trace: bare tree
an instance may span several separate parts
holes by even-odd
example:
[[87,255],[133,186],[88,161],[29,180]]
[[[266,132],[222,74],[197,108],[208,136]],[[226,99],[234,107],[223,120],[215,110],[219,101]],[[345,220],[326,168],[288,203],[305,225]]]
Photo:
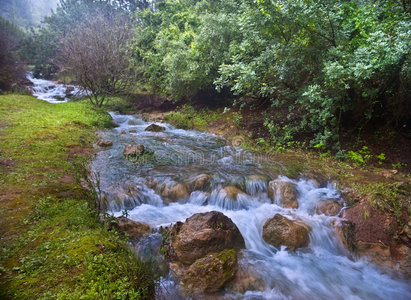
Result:
[[58,51],[58,57],[56,62],[59,67],[60,71],[73,75],[75,79],[86,91],[92,104],[101,107],[108,96],[117,95],[126,91],[133,78],[130,64],[131,56],[128,45],[132,37],[131,25],[127,16],[115,13],[96,12],[87,16],[86,20],[67,34],[61,40]]

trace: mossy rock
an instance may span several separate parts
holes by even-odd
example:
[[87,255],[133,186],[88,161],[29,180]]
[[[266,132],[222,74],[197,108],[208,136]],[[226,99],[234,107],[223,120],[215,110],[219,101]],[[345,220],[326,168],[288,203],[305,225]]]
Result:
[[226,283],[234,277],[238,269],[237,255],[236,251],[232,249],[228,250],[227,249],[217,253],[213,253],[195,261],[189,268],[182,279],[182,285],[186,293],[190,295],[202,293],[210,293],[215,292],[222,288]]

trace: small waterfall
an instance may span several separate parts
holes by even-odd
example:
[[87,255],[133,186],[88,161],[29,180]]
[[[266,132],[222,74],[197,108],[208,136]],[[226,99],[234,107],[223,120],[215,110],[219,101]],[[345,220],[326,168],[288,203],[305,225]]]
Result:
[[50,103],[62,103],[67,102],[70,98],[82,97],[87,94],[77,86],[71,85],[60,84],[49,80],[41,79],[34,78],[32,72],[29,72],[26,77],[33,85],[31,88],[34,96],[39,99],[46,101]]
[[[193,214],[219,210],[234,221],[244,238],[246,246],[239,261],[239,269],[254,281],[243,293],[228,289],[224,293],[224,299],[411,299],[410,282],[393,278],[366,261],[348,256],[337,237],[335,224],[342,220],[336,216],[328,216],[315,212],[320,203],[331,200],[343,204],[340,194],[333,183],[320,187],[310,180],[302,179],[294,180],[274,173],[260,164],[251,156],[244,156],[245,162],[238,158],[241,150],[228,146],[223,139],[211,134],[177,129],[167,124],[159,124],[167,129],[159,133],[144,131],[149,124],[137,117],[112,113],[113,118],[120,127],[101,133],[103,139],[112,140],[113,146],[100,151],[92,165],[94,170],[101,173],[101,187],[111,200],[110,210],[117,216],[122,215],[121,210],[127,208],[131,219],[149,224],[153,229],[168,226],[179,221],[183,222]],[[262,237],[264,223],[276,214],[280,214],[290,219],[302,221],[311,227],[309,246],[293,252],[267,244]],[[276,179],[296,185],[298,209],[283,208],[280,201],[273,203],[267,193],[267,181]],[[145,165],[135,164],[125,159],[122,153],[126,144],[142,144],[160,157],[151,164]],[[189,194],[168,204],[158,190],[162,184],[171,190],[178,183],[186,185]],[[167,287],[167,299],[181,299],[175,284],[169,276],[162,280],[162,286]],[[201,174],[210,174],[210,183],[206,188],[194,190],[192,181]]]

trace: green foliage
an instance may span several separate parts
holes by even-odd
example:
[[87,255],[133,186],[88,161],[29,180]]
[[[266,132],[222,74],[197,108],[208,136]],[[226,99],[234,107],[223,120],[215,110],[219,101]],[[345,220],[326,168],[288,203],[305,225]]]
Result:
[[377,157],[379,166],[380,165],[382,165],[386,159],[386,157],[384,153],[379,154]]
[[180,109],[180,111],[172,112],[169,113],[164,116],[164,120],[169,123],[178,128],[185,129],[194,129],[203,131],[207,130],[210,123],[218,121],[219,115],[217,112],[207,109],[203,109],[197,112],[192,106],[188,105],[183,105]]
[[369,150],[367,146],[363,146],[359,151],[348,151],[346,155],[346,157],[354,163],[361,166],[361,165],[365,165],[368,160],[372,157]]
[[392,164],[392,167],[395,169],[399,169],[407,165],[407,164],[399,162],[397,163]]

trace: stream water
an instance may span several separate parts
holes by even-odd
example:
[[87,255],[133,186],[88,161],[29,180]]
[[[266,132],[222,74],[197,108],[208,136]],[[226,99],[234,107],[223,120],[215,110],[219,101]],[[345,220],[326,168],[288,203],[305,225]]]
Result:
[[85,93],[78,86],[61,84],[49,80],[34,78],[32,72],[29,72],[26,77],[34,86],[29,87],[32,91],[33,95],[37,98],[51,103],[62,103],[67,102],[70,98],[81,97],[85,95]]
[[[144,130],[150,124],[133,116],[110,113],[120,127],[101,133],[102,138],[113,142],[113,146],[98,153],[92,164],[93,170],[100,173],[102,189],[109,200],[109,210],[119,217],[126,208],[131,219],[149,224],[153,228],[168,226],[178,221],[183,221],[194,214],[211,211],[220,211],[233,220],[244,238],[247,249],[240,251],[239,270],[251,278],[257,283],[241,294],[227,288],[220,297],[226,299],[411,299],[410,282],[382,272],[366,260],[353,258],[343,247],[335,232],[334,222],[340,222],[339,218],[316,214],[315,209],[321,202],[331,198],[343,202],[337,189],[331,184],[317,185],[314,181],[303,179],[295,180],[279,175],[284,168],[271,159],[266,160],[236,147],[228,145],[227,141],[211,134],[194,131],[177,129],[167,124],[157,124],[166,127],[165,131],[156,133]],[[262,228],[266,220],[272,217],[277,213],[295,219],[301,220],[312,227],[309,247],[288,253],[284,248],[278,249],[266,243],[262,237]],[[188,196],[170,204],[153,189],[148,186],[173,186],[178,183],[188,184],[201,174],[211,175],[211,186],[207,192],[195,191]],[[272,202],[267,195],[267,180],[277,178],[295,183],[298,191],[299,209],[286,209]],[[131,162],[123,157],[123,151],[126,144],[142,144],[155,153],[145,164]],[[171,273],[162,280],[159,299],[181,299],[178,286]],[[142,255],[154,255],[162,236],[156,233],[140,241],[137,247]],[[229,185],[235,185],[247,192],[235,201],[228,199],[221,189]]]
[[[287,167],[275,162],[275,158],[264,158],[229,145],[227,141],[211,134],[178,129],[166,124],[158,124],[165,127],[165,131],[156,133],[144,130],[150,124],[133,116],[110,113],[119,127],[101,133],[102,138],[113,142],[113,146],[100,151],[92,163],[92,169],[100,174],[101,188],[109,200],[109,210],[118,217],[126,208],[131,219],[149,224],[154,229],[170,225],[178,221],[183,221],[194,214],[211,211],[220,211],[233,220],[244,238],[246,246],[239,257],[239,271],[253,279],[254,284],[246,288],[243,294],[227,288],[218,298],[223,299],[411,299],[411,282],[383,272],[366,260],[353,258],[343,247],[335,232],[334,224],[341,218],[315,214],[315,209],[321,202],[331,198],[343,202],[337,189],[331,184],[318,185],[313,181],[304,179],[294,180],[280,175]],[[303,221],[312,227],[309,247],[288,253],[284,248],[278,249],[264,242],[262,235],[263,223],[277,213]],[[211,183],[207,191],[195,191],[183,199],[170,203],[148,186],[172,186],[178,183],[190,183],[200,174],[211,175]],[[299,209],[286,209],[276,203],[272,203],[267,194],[267,181],[276,178],[296,183],[298,192]],[[54,96],[64,97],[67,87],[48,81],[30,78],[34,85],[33,90],[38,98],[54,103],[61,102]],[[171,272],[162,279],[158,293],[158,299],[183,299],[178,284]],[[144,164],[131,162],[122,155],[126,144],[142,144],[154,153]],[[160,234],[154,233],[140,241],[136,248],[141,255],[159,257]],[[246,192],[235,201],[228,199],[221,189],[229,185],[236,185]]]

